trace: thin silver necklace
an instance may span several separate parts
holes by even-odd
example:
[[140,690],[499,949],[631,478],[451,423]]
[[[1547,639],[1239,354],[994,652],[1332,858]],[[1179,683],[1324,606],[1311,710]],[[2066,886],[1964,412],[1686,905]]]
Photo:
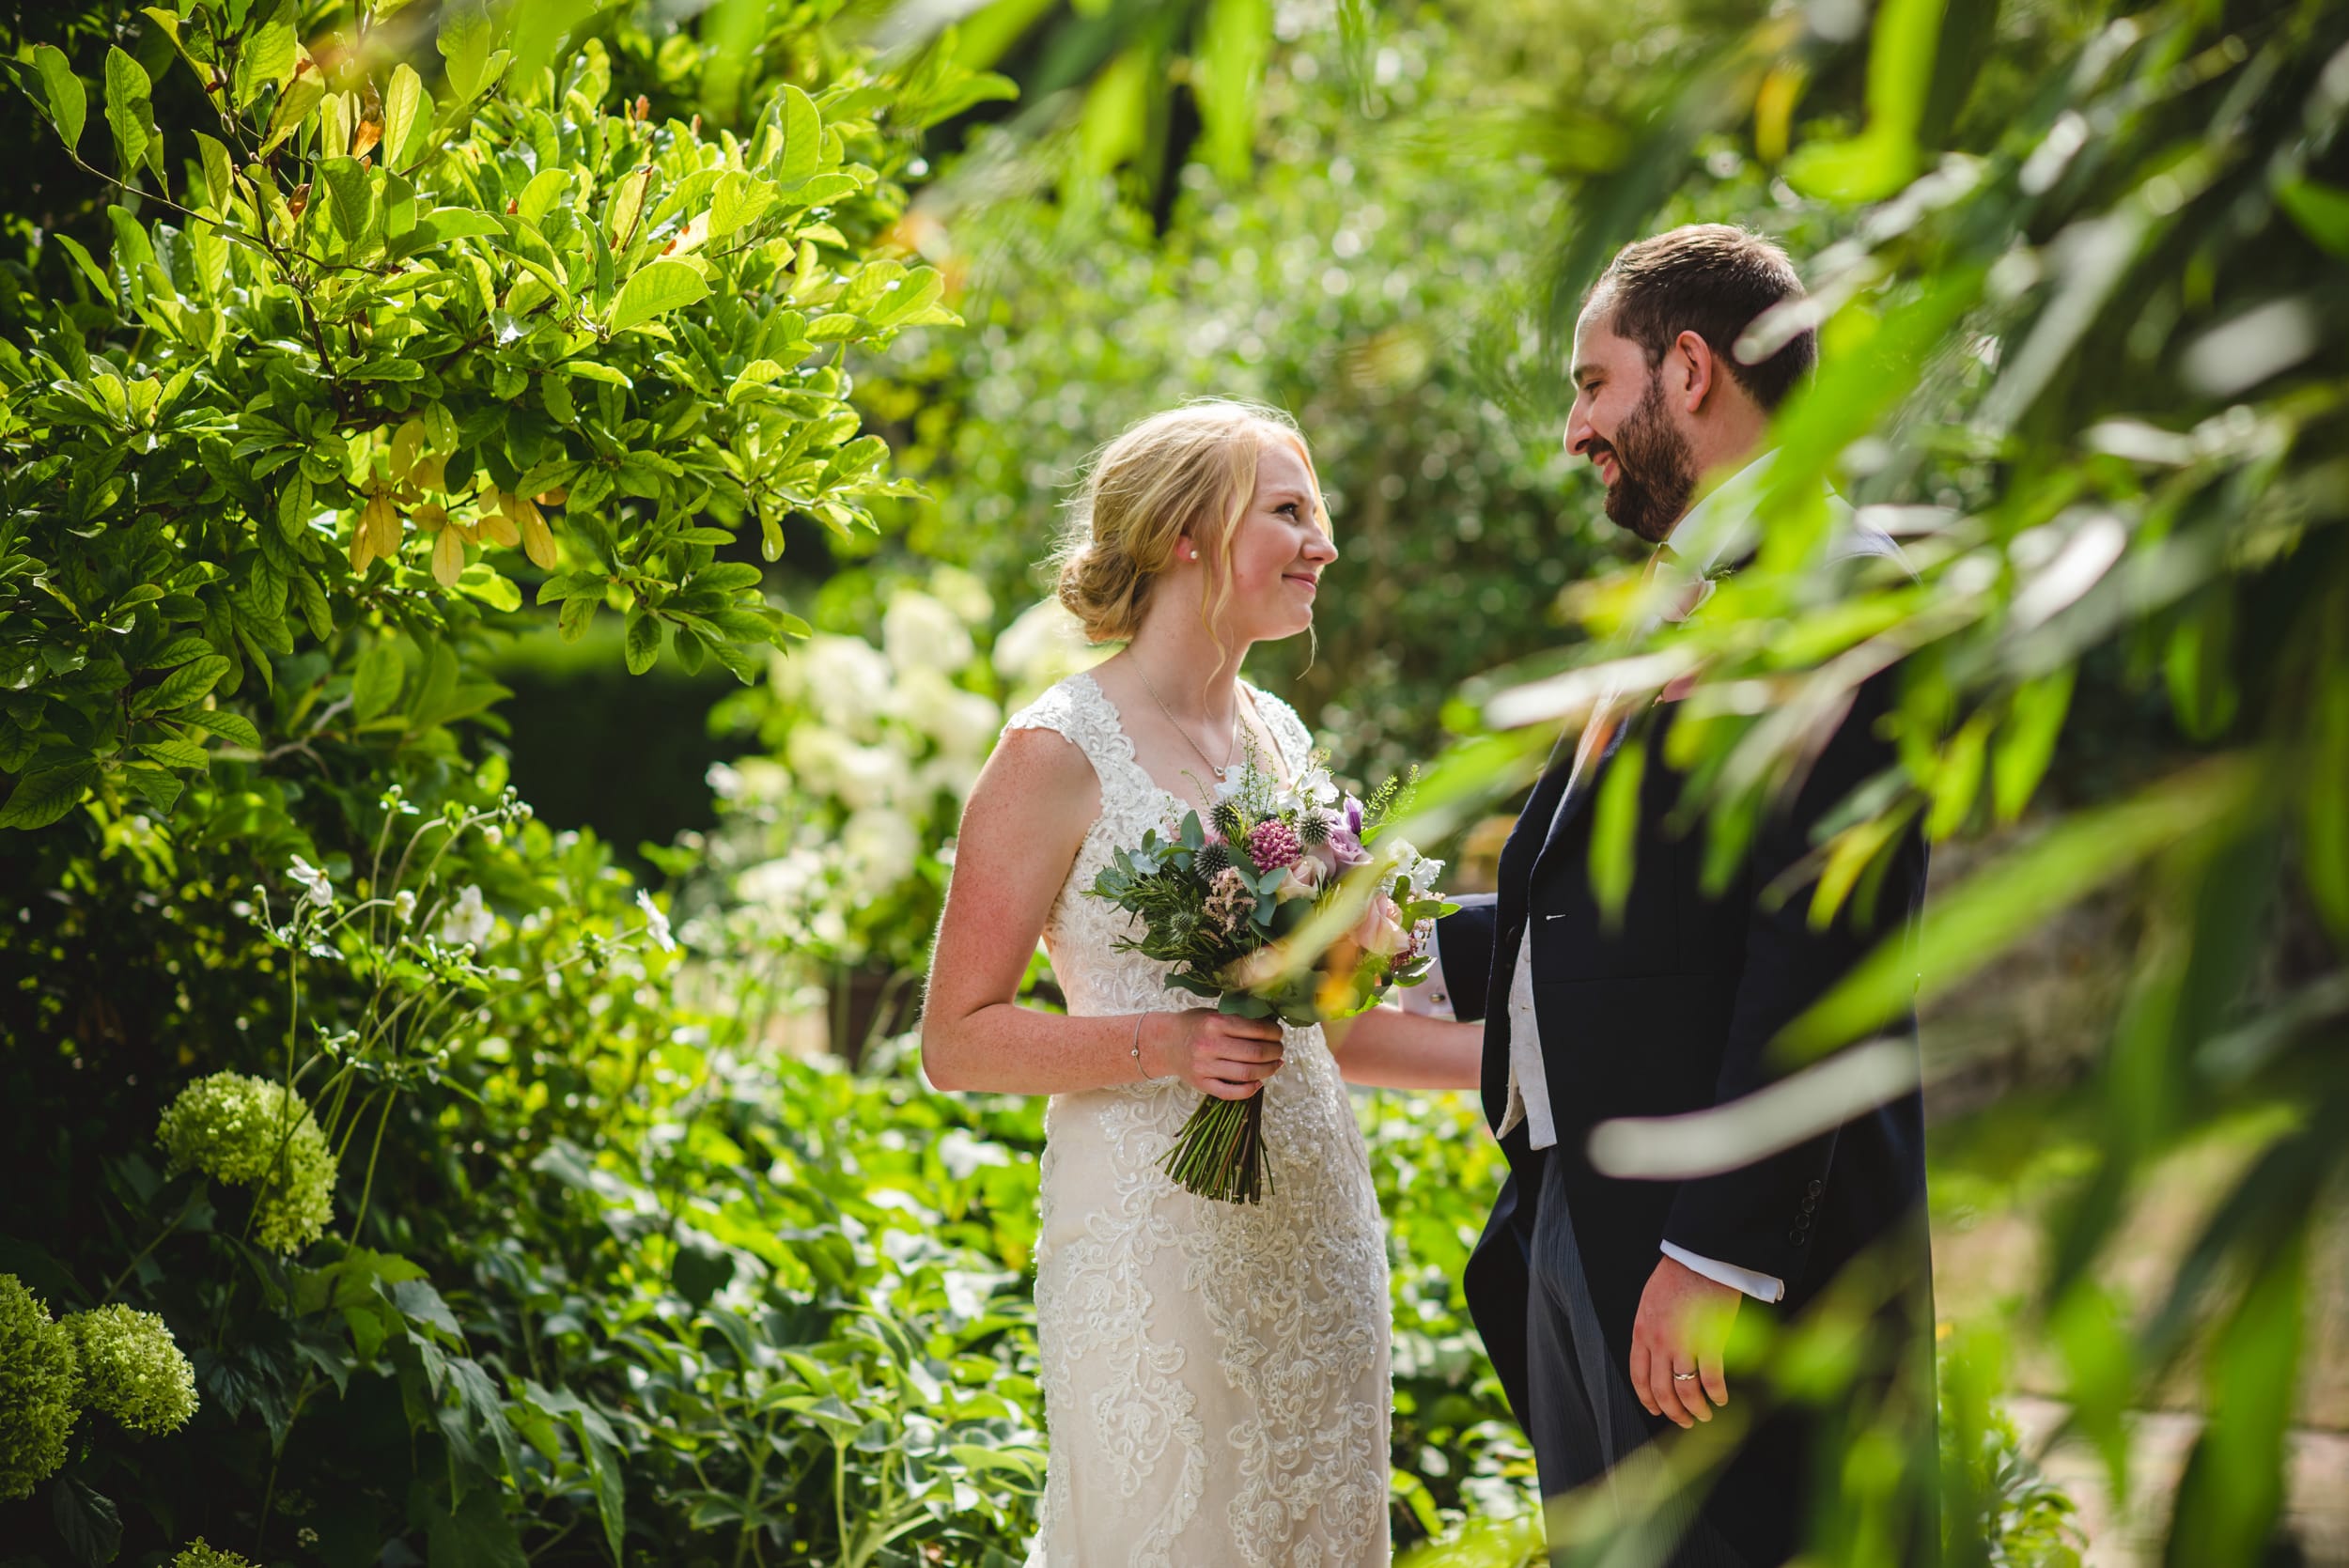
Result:
[[1159,695],[1139,660],[1132,660],[1133,666],[1154,702],[1171,724],[1183,737],[1211,772],[1219,784],[1224,781],[1237,744],[1240,723],[1237,695],[1233,714],[1231,737],[1223,765],[1218,766],[1190,733],[1174,716]]

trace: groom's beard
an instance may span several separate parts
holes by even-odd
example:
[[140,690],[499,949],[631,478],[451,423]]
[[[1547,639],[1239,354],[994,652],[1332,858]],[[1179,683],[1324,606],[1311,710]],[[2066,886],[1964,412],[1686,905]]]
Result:
[[1614,442],[1597,443],[1613,454],[1618,469],[1616,482],[1606,490],[1603,508],[1610,520],[1650,543],[1662,543],[1687,510],[1698,478],[1691,449],[1684,434],[1670,421],[1659,376],[1652,375],[1641,401],[1619,427]]

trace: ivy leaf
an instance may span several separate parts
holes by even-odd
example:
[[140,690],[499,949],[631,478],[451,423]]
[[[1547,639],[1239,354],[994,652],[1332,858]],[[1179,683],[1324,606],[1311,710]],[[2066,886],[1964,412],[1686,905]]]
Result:
[[85,761],[39,770],[23,777],[0,811],[0,828],[35,829],[47,826],[64,816],[81,800],[99,774],[96,763]]
[[298,57],[294,0],[280,0],[268,16],[251,28],[238,47],[236,70],[232,85],[234,98],[240,108],[251,104],[268,85],[284,85],[294,74]]
[[162,144],[153,120],[150,80],[145,69],[118,46],[110,46],[104,68],[105,113],[116,141],[121,177],[127,179],[141,163],[150,162],[160,171]]
[[608,330],[616,334],[667,312],[696,302],[707,296],[708,289],[700,273],[683,262],[657,259],[629,278],[614,305]]
[[86,96],[83,84],[73,72],[66,55],[56,47],[43,43],[34,48],[34,63],[44,85],[49,115],[69,151],[76,150],[86,119]]

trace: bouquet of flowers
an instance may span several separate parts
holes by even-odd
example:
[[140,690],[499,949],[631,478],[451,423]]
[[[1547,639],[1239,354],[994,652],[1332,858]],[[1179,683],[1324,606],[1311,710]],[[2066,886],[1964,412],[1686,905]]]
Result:
[[[1120,946],[1173,966],[1165,984],[1214,1001],[1222,1013],[1304,1026],[1352,1016],[1375,1004],[1391,986],[1417,985],[1428,970],[1433,920],[1454,908],[1431,892],[1443,865],[1380,831],[1408,804],[1411,782],[1390,780],[1365,801],[1337,789],[1320,754],[1291,783],[1270,774],[1252,751],[1235,775],[1221,784],[1206,821],[1192,810],[1164,837],[1152,829],[1138,846],[1121,846],[1089,892],[1135,916],[1138,932],[1120,939]],[[1266,1189],[1261,1093],[1239,1101],[1205,1097],[1168,1154],[1164,1167],[1184,1189],[1220,1201],[1256,1203]]]

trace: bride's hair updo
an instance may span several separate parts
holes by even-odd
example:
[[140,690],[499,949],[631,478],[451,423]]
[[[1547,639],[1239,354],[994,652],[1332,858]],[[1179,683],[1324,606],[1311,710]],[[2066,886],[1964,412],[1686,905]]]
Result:
[[[1210,629],[1230,591],[1229,541],[1255,491],[1258,454],[1267,441],[1291,444],[1313,474],[1311,456],[1292,418],[1277,409],[1233,399],[1203,398],[1146,418],[1125,431],[1096,454],[1075,501],[1056,556],[1058,596],[1094,643],[1130,641],[1138,628],[1154,581],[1173,564],[1178,538],[1190,532],[1215,568],[1218,580],[1202,609]],[[1330,521],[1315,493],[1315,518],[1326,533]]]

